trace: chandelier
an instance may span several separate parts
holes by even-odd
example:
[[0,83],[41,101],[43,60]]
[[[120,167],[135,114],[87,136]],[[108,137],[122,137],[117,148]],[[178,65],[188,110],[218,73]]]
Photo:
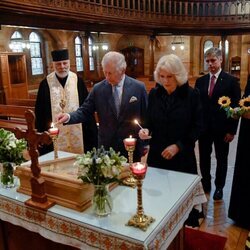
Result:
[[183,50],[185,49],[184,42],[182,36],[174,36],[173,40],[171,44],[171,48],[173,51],[176,50],[176,49],[178,45],[180,49]]
[[97,35],[97,40],[98,41],[94,42],[93,46],[93,50],[96,51],[100,50],[107,51],[109,49],[109,45],[108,43],[104,41],[104,38],[102,34],[98,32]]

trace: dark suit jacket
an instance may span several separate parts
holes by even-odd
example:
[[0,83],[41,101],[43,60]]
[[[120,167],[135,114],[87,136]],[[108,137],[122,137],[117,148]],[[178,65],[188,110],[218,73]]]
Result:
[[[70,114],[69,124],[71,124],[88,121],[89,117],[96,111],[98,115],[99,120],[98,143],[99,146],[103,145],[107,149],[112,146],[116,151],[120,151],[123,155],[127,156],[123,143],[123,139],[128,137],[131,135],[136,138],[138,138],[139,127],[134,123],[134,119],[138,119],[139,121],[143,122],[145,116],[147,105],[147,93],[144,84],[130,77],[126,76],[124,82],[120,113],[119,117],[117,119],[115,106],[112,91],[112,86],[105,80],[102,81],[94,86],[88,97],[84,103],[78,110]],[[137,139],[137,145],[140,146],[140,141]]]
[[218,103],[218,99],[223,96],[228,96],[231,100],[231,106],[234,107],[239,106],[239,101],[241,93],[239,82],[237,78],[225,72],[221,71],[215,85],[211,99],[208,95],[208,90],[210,77],[209,74],[203,76],[197,79],[195,87],[199,89],[203,109],[204,123],[204,132],[212,132],[218,134],[227,134],[225,133],[235,134],[237,129],[238,122],[239,121],[231,118],[227,118],[226,113],[220,106]]

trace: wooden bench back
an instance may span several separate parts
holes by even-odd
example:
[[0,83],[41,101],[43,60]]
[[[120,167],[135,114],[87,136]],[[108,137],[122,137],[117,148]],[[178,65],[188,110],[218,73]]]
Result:
[[35,107],[36,100],[34,99],[19,99],[9,98],[8,101],[8,105],[12,105],[23,106]]
[[27,124],[25,118],[25,111],[30,110],[34,111],[35,109],[34,107],[26,106],[8,105],[0,104],[0,128],[5,128],[3,129],[9,130],[13,132],[16,127],[18,127],[21,129],[27,129]]
[[25,106],[9,105],[0,104],[0,117],[6,117],[11,119],[12,118],[25,118],[25,111],[27,111],[29,109],[33,111],[35,110],[34,105],[33,107],[29,106]]

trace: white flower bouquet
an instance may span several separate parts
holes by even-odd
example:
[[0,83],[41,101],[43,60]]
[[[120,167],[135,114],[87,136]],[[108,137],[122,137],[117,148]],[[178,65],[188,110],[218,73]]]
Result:
[[113,182],[120,182],[119,176],[122,172],[123,166],[127,161],[127,160],[124,156],[120,156],[120,152],[116,153],[111,147],[108,152],[102,147],[98,149],[94,148],[86,153],[82,155],[77,156],[76,161],[79,166],[79,174],[78,178],[82,179],[83,182],[87,183],[91,183],[95,185],[106,185]]
[[0,161],[1,163],[8,162],[14,163],[18,165],[24,161],[25,161],[23,154],[27,147],[27,142],[23,139],[16,139],[15,134],[9,131],[2,128],[0,130]]
[[77,156],[76,162],[79,167],[78,172],[78,176],[83,182],[92,184],[95,186],[95,190],[93,198],[93,206],[95,213],[99,216],[105,216],[111,213],[113,204],[109,191],[108,184],[113,183],[119,183],[121,182],[120,178],[119,178],[123,170],[123,165],[128,161],[124,156],[120,156],[120,153],[116,153],[111,147],[108,152],[102,147],[98,149],[94,148],[90,153],[89,151],[85,154]]

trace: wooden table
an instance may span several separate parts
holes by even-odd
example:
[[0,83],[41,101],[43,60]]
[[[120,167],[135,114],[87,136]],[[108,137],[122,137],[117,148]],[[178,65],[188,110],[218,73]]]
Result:
[[127,249],[131,250],[136,249],[166,249],[171,243],[181,229],[193,206],[204,201],[198,199],[201,192],[200,177],[196,175],[182,173],[152,168],[149,167],[146,177],[143,184],[143,205],[145,214],[152,216],[156,220],[149,227],[146,232],[133,227],[125,226],[129,219],[136,213],[137,203],[137,190],[123,186],[119,186],[111,192],[113,200],[113,210],[111,215],[106,217],[96,217],[91,208],[83,212],[79,212],[57,205],[53,206],[46,212],[25,206],[24,203],[29,197],[21,193],[17,193],[15,189],[6,189],[0,188],[0,219],[22,227],[37,233],[50,240],[81,249]]

